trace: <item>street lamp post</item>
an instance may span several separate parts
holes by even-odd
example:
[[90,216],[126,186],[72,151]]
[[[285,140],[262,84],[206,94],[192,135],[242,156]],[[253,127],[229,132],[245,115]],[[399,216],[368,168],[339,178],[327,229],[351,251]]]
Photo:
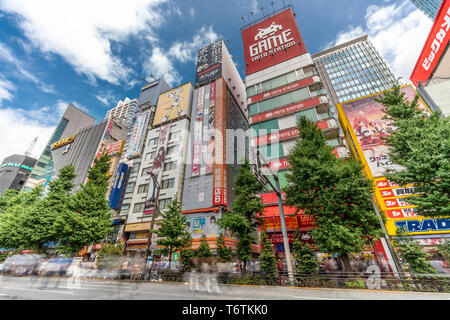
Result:
[[270,167],[262,156],[258,149],[257,154],[257,160],[262,159],[262,164],[264,168],[268,168],[275,181],[275,187],[272,183],[268,178],[267,181],[275,192],[277,196],[281,225],[283,239],[284,249],[285,247],[286,261],[288,270],[288,274],[290,285],[294,286],[295,282],[293,268],[292,263],[288,237],[283,207],[281,189],[279,183],[279,179],[277,175],[273,173]]

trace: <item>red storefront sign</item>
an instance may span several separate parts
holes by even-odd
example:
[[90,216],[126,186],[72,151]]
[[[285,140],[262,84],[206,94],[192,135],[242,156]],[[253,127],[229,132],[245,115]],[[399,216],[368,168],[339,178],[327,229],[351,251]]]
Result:
[[301,80],[290,84],[283,87],[279,88],[263,93],[254,96],[250,98],[250,104],[263,100],[277,96],[306,86],[314,83],[313,77],[309,77],[311,78],[303,79]]
[[[272,244],[279,244],[284,243],[282,233],[274,232],[276,233],[269,233],[268,236]],[[293,243],[294,241],[294,233],[292,232],[288,232],[287,234],[289,243]]]
[[282,160],[278,160],[270,161],[269,164],[270,168],[274,171],[277,171],[290,167],[290,163],[289,165],[288,159],[280,159]]
[[397,186],[399,186],[395,184],[386,179],[382,179],[384,180],[378,180],[375,182],[376,186],[378,189],[391,188]]
[[242,31],[243,42],[244,46],[244,55],[246,66],[246,74],[249,75],[256,72],[300,55],[308,53],[302,39],[293,14],[292,9],[289,8],[250,27]]
[[415,208],[405,208],[403,209],[399,209],[387,210],[386,213],[387,214],[389,218],[393,219],[400,218],[417,217],[416,210]]
[[416,190],[412,187],[405,187],[403,188],[397,188],[382,190],[380,190],[381,197],[384,198],[398,197],[399,196],[412,195],[416,194],[415,191]]
[[299,131],[298,128],[291,128],[293,129],[289,129],[262,136],[260,136],[254,139],[254,145],[264,145],[274,143],[285,140],[300,136],[299,135]]
[[384,202],[387,208],[399,208],[404,207],[413,206],[413,205],[404,200],[402,200],[406,198],[403,198],[399,199],[388,199],[384,200]]
[[298,103],[272,110],[259,114],[255,115],[250,118],[250,124],[254,124],[259,122],[266,121],[271,119],[276,118],[290,114],[295,113],[301,110],[321,104],[319,97],[316,97],[311,99]]
[[428,80],[436,67],[437,63],[448,44],[450,37],[450,0],[444,0],[434,22],[433,26],[431,30],[412,73],[410,79],[417,87],[419,81]]
[[[263,223],[263,227],[266,232],[274,232],[281,231],[281,221],[279,216],[275,217],[264,217]],[[286,228],[288,230],[297,230],[298,228],[298,221],[296,216],[292,216],[285,216]]]

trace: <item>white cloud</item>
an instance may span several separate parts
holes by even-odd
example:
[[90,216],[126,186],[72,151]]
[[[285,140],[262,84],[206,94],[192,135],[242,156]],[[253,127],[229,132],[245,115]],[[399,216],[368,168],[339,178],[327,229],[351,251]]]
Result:
[[118,57],[113,55],[111,48],[112,41],[120,41],[144,31],[153,35],[152,29],[159,26],[163,20],[158,6],[168,0],[97,0],[93,1],[87,0],[61,0],[57,1],[49,0],[32,1],[22,0],[0,0],[0,9],[18,15],[19,26],[34,45],[41,49],[45,53],[54,53],[63,57],[67,62],[73,66],[76,72],[84,74],[93,82],[97,78],[116,84],[126,80],[132,71],[122,63]]
[[106,91],[108,92],[103,92],[97,95],[95,95],[96,99],[103,103],[105,106],[109,107],[113,107],[113,103],[114,105],[116,104],[118,100],[113,92],[114,91]]
[[190,8],[189,11],[189,15],[190,13],[191,18],[194,18],[195,14],[196,13],[194,8]]
[[156,78],[163,76],[166,81],[171,85],[180,82],[182,79],[181,75],[178,73],[174,67],[174,60],[184,63],[190,61],[196,61],[197,50],[217,40],[218,36],[211,25],[208,29],[203,26],[193,37],[191,41],[175,41],[167,52],[157,46],[153,48],[152,55],[144,63],[143,68],[144,74],[148,75],[152,74]]
[[11,100],[13,97],[11,91],[15,91],[15,89],[16,89],[12,83],[7,80],[1,79],[0,77],[0,106],[2,105],[2,101],[5,100]]
[[163,77],[169,85],[173,85],[181,81],[182,79],[181,75],[176,71],[171,60],[168,57],[159,47],[155,47],[152,52],[152,54],[149,59],[146,60],[143,65],[143,70],[144,74],[148,75],[152,74],[154,77],[158,78]]
[[[57,123],[66,109],[69,103],[59,99],[53,106],[46,106],[29,110],[17,108],[0,108],[0,161],[13,154],[23,154],[28,148],[34,138],[38,136],[38,140],[32,151],[32,156],[38,158],[41,154],[55,128]],[[86,107],[81,106],[76,102],[71,103],[86,112],[88,111]]]
[[33,74],[26,70],[24,63],[15,57],[11,49],[1,42],[0,43],[0,60],[6,61],[8,63],[14,65],[17,70],[22,77],[36,84],[41,91],[48,93],[56,93],[53,86],[45,83],[40,80]]
[[337,34],[336,40],[329,44],[330,47],[352,39],[363,34],[368,34],[369,38],[377,49],[386,60],[397,76],[401,76],[404,80],[408,80],[424,44],[433,23],[424,15],[407,1],[399,5],[394,4],[383,6],[378,6],[372,5],[367,8],[365,19],[366,25],[362,26],[351,27],[347,30],[342,31]]

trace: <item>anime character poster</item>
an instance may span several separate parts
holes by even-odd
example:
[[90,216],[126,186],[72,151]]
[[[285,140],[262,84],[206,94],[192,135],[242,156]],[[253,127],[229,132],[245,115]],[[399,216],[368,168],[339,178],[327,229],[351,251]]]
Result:
[[195,113],[194,124],[194,133],[193,154],[192,165],[191,176],[199,176],[200,174],[201,155],[202,133],[203,116],[203,112],[204,87],[200,87],[198,90],[198,100]]
[[[153,167],[149,173],[155,177],[156,181],[160,182],[161,178],[161,172],[165,157],[167,145],[169,129],[169,124],[161,126],[160,133],[158,139],[157,150],[157,154],[153,163]],[[153,186],[152,193],[151,197],[147,199],[144,209],[144,214],[149,214],[153,213],[156,203],[156,192],[157,187],[152,178],[149,183]]]
[[215,152],[215,137],[214,130],[215,108],[215,82],[212,82],[210,86],[210,103],[208,115],[207,134],[208,139],[207,143],[206,164],[206,174],[210,174],[213,173],[213,167]]
[[[396,129],[392,121],[385,118],[384,106],[375,100],[380,97],[382,93],[376,95],[342,104],[342,109],[347,119],[350,126],[352,127],[370,169],[373,177],[380,177],[385,176],[386,169],[397,170],[402,170],[400,166],[393,164],[389,157],[389,148],[383,139],[390,135]],[[415,96],[415,92],[410,86],[406,86],[399,89],[405,93],[405,98],[409,101],[413,100]],[[426,109],[426,106],[419,99],[419,108]]]
[[190,233],[193,239],[197,239],[202,237],[204,234],[208,238],[218,237],[220,232],[220,228],[217,224],[217,220],[218,218],[215,213],[200,213],[198,214],[191,214],[187,215],[187,226]]

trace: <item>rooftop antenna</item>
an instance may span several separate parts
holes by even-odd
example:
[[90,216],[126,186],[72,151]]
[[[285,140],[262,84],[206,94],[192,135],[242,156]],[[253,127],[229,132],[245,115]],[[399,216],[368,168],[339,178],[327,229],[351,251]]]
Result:
[[29,147],[25,152],[25,156],[30,156],[31,154],[31,152],[36,143],[38,139],[38,137],[35,137]]
[[255,12],[251,11],[252,20],[255,21],[253,20],[254,16],[253,18],[254,13]]
[[243,16],[241,18],[243,22],[243,25],[245,25],[245,20]]
[[262,5],[261,9],[264,17],[264,7]]
[[274,3],[275,2],[271,1],[271,6],[272,4],[273,13],[275,11],[274,8]]

